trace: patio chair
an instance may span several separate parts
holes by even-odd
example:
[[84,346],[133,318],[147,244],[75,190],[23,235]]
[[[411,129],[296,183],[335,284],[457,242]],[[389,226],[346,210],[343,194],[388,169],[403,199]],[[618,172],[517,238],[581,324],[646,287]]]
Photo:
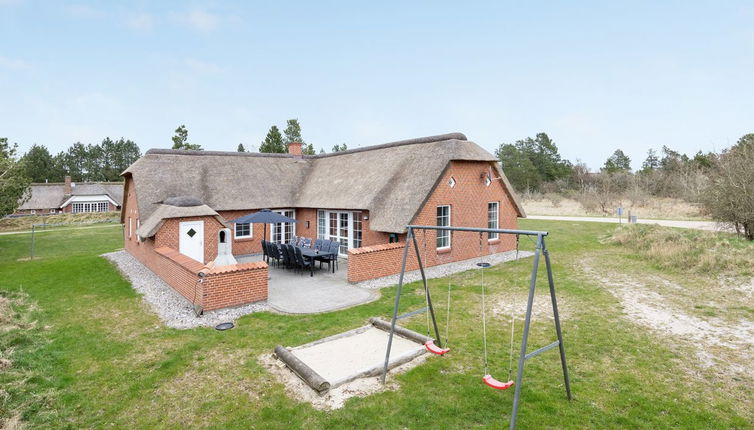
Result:
[[309,238],[303,238],[303,244],[302,246],[307,248],[311,248],[312,242],[313,241]]
[[333,254],[324,255],[315,257],[315,261],[316,260],[320,262],[320,269],[324,261],[328,266],[328,272],[330,269],[332,263],[337,270],[338,255],[340,243],[333,241],[329,241],[329,245],[326,249],[323,244],[322,252],[330,252]]
[[288,269],[294,266],[294,261],[292,257],[291,259],[290,245],[286,244],[280,244],[279,247],[281,252],[283,263],[286,269]]
[[304,258],[302,252],[300,248],[294,248],[296,263],[296,264],[303,275],[304,271],[312,265],[312,261],[308,259]]
[[323,240],[321,239],[316,239],[314,245],[314,249],[319,250],[323,249],[322,248]]
[[298,241],[299,240],[297,236],[293,235],[288,243],[290,244],[297,245]]
[[274,243],[267,241],[265,245],[267,249],[269,259],[272,261],[274,260],[275,264],[279,267],[280,263],[281,263],[282,257],[279,247]]

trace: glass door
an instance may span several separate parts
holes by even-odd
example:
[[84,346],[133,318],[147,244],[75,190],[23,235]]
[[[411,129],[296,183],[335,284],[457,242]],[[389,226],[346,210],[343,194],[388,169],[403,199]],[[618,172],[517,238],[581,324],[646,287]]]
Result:
[[[289,243],[293,235],[295,235],[295,223],[279,223],[270,225],[271,232],[270,237],[272,241],[279,244],[282,243]],[[274,212],[278,213],[287,217],[295,219],[295,210],[275,210]]]
[[328,239],[340,243],[339,254],[343,255],[347,255],[349,244],[349,233],[351,222],[350,212],[329,212],[329,235]]
[[333,211],[319,210],[317,223],[318,227],[318,238],[335,241],[340,244],[339,253],[342,256],[347,256],[349,249],[362,247],[362,225],[360,216],[360,212]]

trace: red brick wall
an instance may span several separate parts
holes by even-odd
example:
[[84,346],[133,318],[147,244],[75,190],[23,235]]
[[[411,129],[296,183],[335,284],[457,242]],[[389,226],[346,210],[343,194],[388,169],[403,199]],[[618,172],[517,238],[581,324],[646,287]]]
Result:
[[[154,258],[149,259],[149,267],[162,279],[182,295],[194,303],[202,306],[205,311],[241,305],[267,299],[268,283],[268,265],[263,262],[257,262],[238,264],[216,268],[205,266],[171,248],[163,247],[154,250]],[[204,277],[200,283],[199,272],[205,273]]]
[[[475,162],[453,161],[445,172],[423,207],[412,223],[419,225],[436,225],[436,207],[442,205],[451,205],[451,226],[487,227],[487,203],[495,201],[499,202],[499,228],[515,229],[517,225],[517,213],[511,196],[501,180],[493,180],[489,186],[485,185],[480,173],[489,172],[490,164],[485,162]],[[498,240],[487,241],[487,235],[483,235],[480,253],[479,233],[465,232],[452,232],[450,249],[436,249],[436,231],[417,231],[417,239],[424,263],[427,267],[515,249],[515,236],[501,235]],[[401,249],[402,245],[392,244],[386,247],[378,246],[363,250],[350,250],[349,255],[348,279],[351,283],[398,273],[400,271]],[[407,270],[417,269],[415,258],[407,263]],[[457,184],[452,188],[447,184],[452,176]],[[405,242],[405,233],[399,239]]]
[[[394,243],[375,245],[349,250],[348,271],[348,282],[357,282],[396,274],[400,272],[402,262],[402,258],[405,242]],[[415,251],[412,247],[409,251],[407,262],[406,270],[409,271],[418,269],[418,263],[415,255]]]
[[203,216],[201,217],[196,217],[174,218],[165,220],[163,224],[157,232],[155,236],[155,248],[168,247],[176,250],[180,249],[179,244],[179,226],[181,222],[194,221],[204,221],[204,261],[201,263],[207,263],[214,260],[217,256],[218,238],[218,234],[221,229],[226,228],[213,216]]
[[266,300],[268,296],[268,265],[263,262],[252,262],[210,269],[203,282],[204,293],[203,302],[204,310],[213,310]]
[[[183,296],[201,306],[207,311],[227,307],[245,304],[267,299],[268,283],[268,269],[266,263],[261,262],[240,264],[215,268],[209,267],[178,252],[178,222],[184,220],[205,219],[205,257],[210,261],[216,257],[217,249],[217,233],[222,226],[214,217],[205,217],[167,220],[154,239],[150,237],[139,243],[136,236],[136,221],[139,216],[132,179],[127,177],[123,207],[124,235],[124,248]],[[133,224],[133,234],[129,238],[128,231],[129,216]],[[197,283],[200,270],[207,274],[201,284]],[[210,254],[208,246],[212,246],[214,251]],[[163,245],[174,244],[175,248]],[[162,247],[156,246],[158,241]]]

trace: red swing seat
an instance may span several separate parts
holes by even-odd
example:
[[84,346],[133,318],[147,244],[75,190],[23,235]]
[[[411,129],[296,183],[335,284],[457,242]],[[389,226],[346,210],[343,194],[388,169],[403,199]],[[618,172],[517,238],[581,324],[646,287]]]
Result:
[[504,383],[497,380],[490,375],[485,375],[483,378],[484,383],[489,386],[495,389],[501,390],[505,390],[511,387],[514,383],[513,381],[509,381]]
[[433,340],[428,340],[430,341],[425,342],[424,345],[428,351],[434,354],[439,355],[443,355],[450,351],[450,348],[441,348],[436,345],[435,345]]

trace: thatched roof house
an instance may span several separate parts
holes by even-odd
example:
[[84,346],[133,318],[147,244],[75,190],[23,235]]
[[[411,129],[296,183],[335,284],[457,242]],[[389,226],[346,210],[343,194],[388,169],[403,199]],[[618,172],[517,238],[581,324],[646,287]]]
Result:
[[106,212],[119,210],[123,200],[123,182],[85,183],[72,183],[70,176],[66,176],[64,183],[33,183],[30,187],[30,198],[20,205],[16,212],[18,214],[42,214],[92,212]]
[[[512,229],[525,213],[495,157],[458,132],[359,148],[341,152],[308,156],[301,153],[301,143],[290,143],[287,154],[272,154],[152,149],[123,172],[125,194],[122,213],[125,249],[192,302],[199,299],[206,310],[266,299],[267,265],[250,267],[226,263],[236,256],[262,253],[262,238],[277,243],[290,243],[295,236],[328,241],[329,256],[348,258],[347,276],[352,283],[399,272],[401,246],[408,224],[453,225]],[[516,239],[494,236],[452,234],[446,230],[431,230],[422,239],[425,248],[431,249],[424,261],[427,267],[512,250]],[[232,223],[238,218],[268,208],[298,222],[271,224]],[[215,284],[197,281],[199,262],[217,273],[224,273],[223,281]]]

